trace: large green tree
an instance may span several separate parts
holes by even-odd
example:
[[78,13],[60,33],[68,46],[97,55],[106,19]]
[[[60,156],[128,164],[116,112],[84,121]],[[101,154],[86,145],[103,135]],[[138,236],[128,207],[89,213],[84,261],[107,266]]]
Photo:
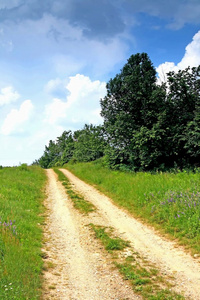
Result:
[[184,70],[180,70],[177,72],[172,72],[168,73],[167,84],[167,94],[165,106],[166,108],[166,112],[162,127],[169,128],[168,134],[166,138],[168,145],[170,145],[170,154],[168,157],[170,165],[175,164],[181,167],[188,166],[198,162],[193,159],[199,157],[199,146],[200,108],[200,66],[192,68],[189,67]]
[[109,146],[106,150],[107,163],[112,167],[124,167],[137,170],[140,169],[162,169],[174,167],[199,166],[200,156],[200,73],[200,67],[194,68],[189,67],[184,70],[168,73],[166,82],[160,86],[156,84],[156,72],[147,54],[144,53],[131,56],[119,74],[109,81],[107,85],[107,94],[105,98],[101,100],[101,115],[103,116],[105,129],[109,140]]
[[107,94],[105,98],[100,101],[101,105],[101,115],[103,116],[105,129],[107,133],[110,144],[109,148],[107,148],[107,155],[110,165],[113,166],[124,164],[130,166],[131,168],[140,166],[141,165],[138,152],[135,146],[136,133],[140,131],[143,127],[142,136],[145,133],[147,140],[149,135],[148,131],[151,130],[164,106],[165,93],[164,89],[156,85],[156,71],[151,61],[146,53],[137,54],[131,56],[119,74],[109,81],[107,85]]

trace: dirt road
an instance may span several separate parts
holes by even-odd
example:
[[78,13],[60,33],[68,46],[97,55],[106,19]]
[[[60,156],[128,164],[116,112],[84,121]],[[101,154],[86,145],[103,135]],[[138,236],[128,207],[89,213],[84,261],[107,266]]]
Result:
[[65,169],[61,171],[69,178],[75,189],[83,194],[86,199],[95,205],[97,211],[86,217],[82,216],[74,210],[70,200],[68,200],[64,189],[59,182],[56,181],[56,176],[52,170],[47,170],[49,180],[48,189],[48,198],[45,204],[49,210],[45,236],[46,240],[45,249],[48,255],[48,260],[52,261],[55,265],[52,271],[45,274],[45,288],[44,299],[79,299],[83,300],[102,299],[141,299],[134,294],[130,286],[122,279],[117,270],[113,269],[109,256],[104,251],[98,242],[92,237],[89,228],[85,225],[91,223],[107,226],[111,226],[116,229],[120,237],[130,241],[133,248],[150,261],[154,263],[165,274],[174,276],[175,288],[176,291],[185,295],[186,299],[200,300],[200,264],[198,260],[193,258],[179,247],[173,242],[167,240],[158,235],[153,229],[142,224],[129,215],[124,211],[113,204],[109,198],[99,192],[94,188],[80,180]]
[[[113,269],[113,265],[108,256],[98,241],[93,238],[87,225],[91,222],[92,215],[88,217],[80,215],[73,207],[72,203],[67,197],[65,190],[61,183],[57,181],[57,177],[53,170],[47,170],[48,180],[47,192],[48,196],[45,204],[48,212],[48,216],[46,222],[44,238],[44,251],[47,270],[44,275],[44,288],[43,299],[92,300],[142,299],[134,294],[131,287],[125,283],[117,270]],[[100,215],[97,222],[104,223]]]

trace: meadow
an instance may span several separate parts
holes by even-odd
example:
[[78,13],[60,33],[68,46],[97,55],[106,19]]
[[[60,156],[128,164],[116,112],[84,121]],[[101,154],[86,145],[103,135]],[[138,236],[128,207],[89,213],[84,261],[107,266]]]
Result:
[[42,244],[42,230],[41,226],[43,221],[42,215],[44,211],[43,203],[44,197],[44,186],[46,182],[46,177],[44,172],[41,168],[33,166],[28,168],[25,163],[18,167],[6,168],[0,168],[0,257],[0,299],[8,300],[13,299],[40,299],[41,293],[41,277],[43,265],[41,250]]
[[101,160],[96,162],[69,164],[65,165],[65,167],[83,180],[93,185],[101,191],[113,199],[117,205],[123,207],[136,217],[160,230],[163,234],[167,234],[170,238],[175,239],[182,245],[194,254],[200,253],[200,191],[199,187],[200,183],[200,171],[193,172],[187,171],[168,172],[164,173],[161,172],[157,173],[144,172],[130,173],[118,171],[113,171],[102,166]]

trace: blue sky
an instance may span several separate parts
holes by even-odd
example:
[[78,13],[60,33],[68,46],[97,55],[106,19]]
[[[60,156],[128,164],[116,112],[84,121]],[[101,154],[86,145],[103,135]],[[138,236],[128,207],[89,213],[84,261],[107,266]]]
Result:
[[114,0],[0,0],[0,146],[0,165],[19,165],[19,163],[31,163],[43,154],[44,148],[50,139],[54,140],[65,130],[73,130],[81,129],[85,123],[100,124],[102,120],[99,114],[100,110],[99,100],[105,96],[106,92],[105,86],[109,79],[117,74],[131,55],[140,52],[147,52],[157,70],[159,77],[163,80],[165,71],[183,69],[189,65],[194,66],[200,65],[200,0],[194,0]]

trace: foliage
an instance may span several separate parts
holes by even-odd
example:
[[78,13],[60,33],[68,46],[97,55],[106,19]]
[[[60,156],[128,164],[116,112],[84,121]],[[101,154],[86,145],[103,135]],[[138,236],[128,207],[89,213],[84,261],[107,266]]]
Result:
[[[135,139],[140,143],[140,131],[144,136],[144,140],[149,141],[149,137],[152,136],[151,130],[158,118],[159,113],[163,110],[165,95],[165,91],[156,85],[156,72],[147,54],[145,53],[132,55],[121,71],[121,73],[116,75],[115,78],[110,80],[107,85],[107,96],[101,100],[101,114],[104,119],[104,125],[110,144],[105,154],[109,157],[110,166],[115,168],[124,164],[129,166],[131,168],[136,168],[144,165],[148,165],[147,161],[141,161],[140,153],[138,152],[138,143],[136,147]],[[139,149],[140,152],[145,150],[143,149]],[[148,156],[148,152],[143,155]]]
[[56,141],[49,140],[49,146],[45,146],[45,150],[43,156],[38,160],[39,164],[41,167],[46,168],[52,167],[58,165],[62,165],[67,162],[72,158],[74,149],[74,143],[73,136],[71,131],[64,131],[60,137],[58,137]]
[[199,187],[200,173],[197,169],[196,173],[192,172],[164,173],[154,173],[144,172],[130,173],[110,170],[102,166],[101,163],[91,162],[93,163],[82,163],[73,165],[67,164],[67,168],[85,181],[94,185],[114,200],[119,205],[125,208],[133,214],[142,218],[158,227],[163,229],[168,233],[177,238],[183,243],[189,246],[200,253],[200,198]]
[[109,81],[107,85],[107,94],[105,98],[101,100],[101,114],[104,118],[104,124],[107,136],[109,140],[109,145],[105,152],[107,158],[108,166],[115,169],[122,169],[124,164],[127,169],[138,170],[167,169],[176,166],[182,168],[186,166],[199,166],[200,139],[199,138],[200,116],[200,67],[196,68],[181,70],[178,73],[170,72],[167,77],[167,82],[160,86],[156,85],[156,72],[147,54],[144,53],[131,56],[119,74]]
[[167,88],[168,89],[166,100],[165,116],[160,121],[160,128],[166,128],[166,140],[168,144],[168,153],[166,153],[166,157],[171,167],[174,163],[181,168],[188,166],[199,166],[199,153],[200,149],[199,138],[200,114],[200,66],[196,68],[191,68],[189,67],[184,70],[179,70],[178,73],[172,72],[168,73]]
[[57,140],[55,142],[50,139],[49,145],[45,147],[44,155],[38,160],[39,165],[44,168],[50,168],[56,166],[61,166],[71,160],[75,162],[76,161],[82,161],[86,162],[96,160],[104,155],[104,150],[106,143],[104,136],[104,130],[102,126],[95,126],[86,124],[82,130],[78,130],[73,133],[70,131],[64,131],[60,137],[57,137]]
[[42,202],[44,198],[43,188],[46,181],[45,175],[41,168],[35,167],[28,167],[23,163],[20,167],[6,168],[0,170],[1,185],[0,188],[0,275],[1,279],[0,290],[0,299],[10,300],[11,299],[40,299],[41,293],[41,276],[43,264],[41,255],[42,233],[40,225],[43,221],[41,214],[43,210]]
[[106,142],[105,143],[104,135],[104,131],[102,126],[85,125],[83,129],[81,130],[76,131],[74,134],[75,143],[75,147],[73,155],[73,159],[76,161],[80,162],[84,162],[93,161],[103,156],[104,154],[104,150]]
[[175,167],[180,169],[189,168],[194,169],[200,166],[200,67],[188,68],[174,72],[169,72],[166,78],[166,82],[161,85],[157,85],[156,71],[150,59],[146,53],[137,53],[129,58],[127,62],[119,73],[107,83],[107,93],[104,98],[100,100],[101,110],[101,115],[104,119],[104,124],[101,126],[85,125],[83,129],[74,132],[66,131],[55,141],[51,140],[45,148],[44,154],[36,163],[45,168],[62,165],[72,160],[74,162],[89,162],[100,158],[104,156],[104,162],[106,166],[112,169],[139,171],[157,170],[166,171]]

